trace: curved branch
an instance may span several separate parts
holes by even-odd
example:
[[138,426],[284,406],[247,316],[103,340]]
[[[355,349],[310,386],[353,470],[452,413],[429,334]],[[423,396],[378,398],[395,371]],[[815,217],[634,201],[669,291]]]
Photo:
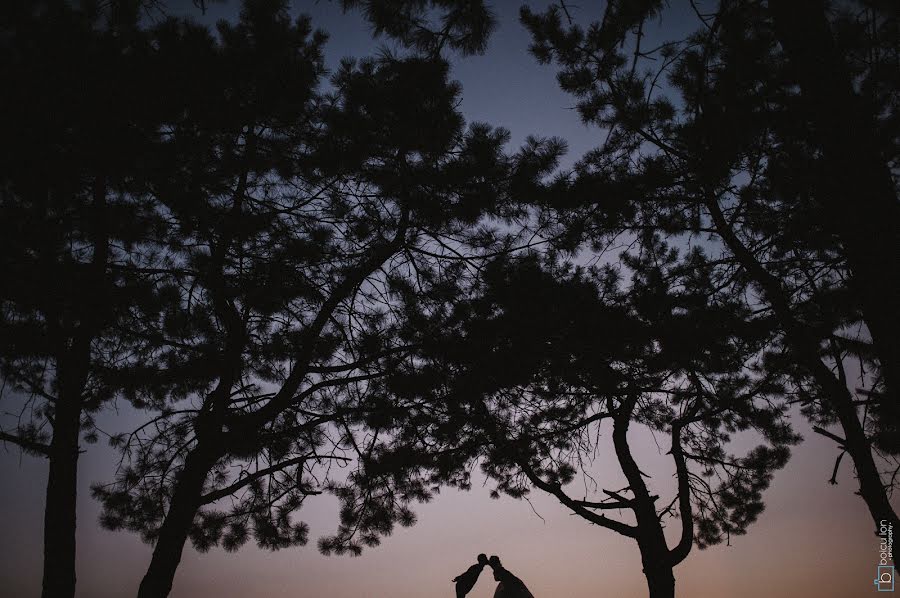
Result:
[[542,479],[526,464],[519,462],[519,466],[533,484],[540,489],[557,497],[560,502],[578,515],[594,524],[604,527],[627,537],[636,538],[638,528],[593,512],[582,506],[583,501],[574,500],[566,494],[558,484],[551,484]]
[[[238,490],[248,485],[254,481],[292,466],[301,464],[311,459],[332,459],[344,461],[350,461],[350,459],[336,456],[328,456],[309,454],[285,461],[257,471],[240,479],[228,486],[219,490],[207,493],[201,497],[201,504],[206,505],[231,495]],[[322,491],[303,490],[303,494],[308,495],[320,495]]]

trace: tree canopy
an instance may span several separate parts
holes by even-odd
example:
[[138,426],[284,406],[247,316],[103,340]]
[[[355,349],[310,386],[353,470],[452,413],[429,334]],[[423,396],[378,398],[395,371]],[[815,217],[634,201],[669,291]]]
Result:
[[[450,57],[483,54],[498,23],[488,4],[469,0],[341,0],[340,10],[361,12],[373,35],[396,41],[392,51],[325,64],[326,35],[307,16],[291,17],[286,0],[244,0],[237,18],[210,27],[170,16],[156,0],[82,1],[7,2],[0,10],[0,56],[6,81],[0,112],[6,142],[0,152],[0,276],[0,377],[24,404],[20,416],[3,418],[0,439],[49,461],[44,538],[44,597],[74,596],[76,491],[79,451],[102,436],[94,417],[114,400],[125,399],[145,419],[137,429],[119,430],[108,439],[123,457],[112,479],[93,486],[106,528],[134,531],[155,548],[138,596],[168,596],[184,547],[237,549],[250,541],[270,550],[307,544],[309,531],[296,513],[310,497],[332,492],[342,503],[336,531],[318,542],[323,553],[356,554],[416,518],[412,507],[446,486],[469,489],[475,463],[492,482],[494,496],[546,492],[577,516],[637,542],[652,598],[674,596],[674,568],[692,552],[745,533],[764,508],[764,492],[798,440],[788,420],[799,412],[840,448],[831,482],[847,453],[872,520],[900,523],[889,501],[900,467],[898,283],[897,144],[898,18],[891,4],[873,0],[839,2],[735,0],[710,3],[608,2],[596,23],[565,1],[519,13],[538,63],[550,64],[599,144],[563,170],[564,139],[531,137],[515,152],[504,129],[465,120]],[[644,472],[634,447],[650,438],[663,441],[671,484]],[[594,457],[601,449],[616,458],[621,489],[594,478]],[[649,33],[649,22],[691,21],[686,33],[660,41]]]
[[[571,234],[570,242],[601,248],[622,237],[644,243],[658,233],[675,245],[701,248],[713,256],[714,277],[757,315],[766,315],[774,333],[774,353],[765,367],[788,374],[793,399],[821,433],[837,441],[842,454],[851,455],[862,495],[875,522],[897,519],[888,499],[896,466],[897,401],[892,381],[897,333],[895,284],[882,284],[897,253],[896,185],[889,174],[896,163],[896,68],[896,15],[882,3],[801,3],[788,9],[780,2],[721,2],[702,9],[693,4],[697,28],[687,35],[647,46],[644,26],[654,19],[676,18],[660,2],[620,3],[609,3],[601,21],[580,25],[577,14],[562,2],[539,14],[524,8],[520,17],[533,36],[532,52],[541,62],[557,64],[560,86],[575,97],[584,122],[606,129],[604,142],[583,158],[569,176],[561,177],[546,197],[550,221],[560,221]],[[854,383],[850,359],[865,364]],[[839,435],[826,430],[836,423]]]

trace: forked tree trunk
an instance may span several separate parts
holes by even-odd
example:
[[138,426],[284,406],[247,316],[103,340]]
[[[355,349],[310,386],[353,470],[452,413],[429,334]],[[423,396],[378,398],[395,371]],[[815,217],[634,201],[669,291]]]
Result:
[[654,515],[653,521],[645,522],[644,529],[637,539],[641,555],[643,570],[648,586],[649,598],[674,598],[675,592],[675,584],[674,569],[663,531]]
[[655,506],[654,501],[643,479],[643,475],[632,455],[627,436],[631,416],[637,401],[635,394],[622,404],[620,414],[614,419],[613,442],[618,461],[633,493],[633,509],[637,525],[636,539],[641,555],[644,573],[647,580],[650,598],[674,598],[675,587],[674,564]]

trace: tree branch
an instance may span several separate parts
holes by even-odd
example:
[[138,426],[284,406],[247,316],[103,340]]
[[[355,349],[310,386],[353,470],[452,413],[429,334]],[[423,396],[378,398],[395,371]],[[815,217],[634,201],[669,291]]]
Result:
[[0,441],[13,443],[20,447],[24,452],[34,455],[48,457],[50,452],[50,448],[48,445],[4,432],[0,431]]

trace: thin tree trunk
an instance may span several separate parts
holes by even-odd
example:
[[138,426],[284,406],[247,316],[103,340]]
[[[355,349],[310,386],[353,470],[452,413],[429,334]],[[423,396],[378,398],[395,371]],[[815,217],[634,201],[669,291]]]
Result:
[[198,446],[187,458],[175,487],[169,508],[161,528],[148,569],[140,584],[137,598],[164,598],[169,595],[173,582],[193,520],[201,504],[203,486],[210,468],[215,461],[213,454],[208,450]]
[[859,487],[858,493],[865,501],[872,518],[876,535],[878,534],[880,521],[885,520],[891,522],[896,529],[900,529],[900,521],[890,503],[885,488],[873,457],[870,443],[866,436],[848,390],[832,377],[833,384],[840,387],[831,389],[830,402],[840,423],[845,436],[845,448],[853,460]]
[[837,379],[818,354],[816,341],[795,319],[780,282],[768,273],[740,241],[728,225],[716,202],[711,200],[707,205],[720,235],[741,264],[751,275],[760,288],[766,301],[770,304],[785,332],[787,342],[797,357],[798,361],[809,373],[823,393],[823,398],[834,410],[845,436],[845,446],[853,461],[856,471],[860,495],[866,503],[877,531],[881,520],[885,519],[897,526],[900,522],[888,499],[887,491],[882,481],[872,454],[872,446],[863,429],[851,394],[844,383]]
[[45,507],[44,528],[44,554],[42,598],[72,598],[75,592],[76,580],[75,562],[76,544],[77,465],[79,453],[78,442],[80,429],[81,401],[80,391],[77,396],[64,396],[62,392],[54,414],[53,433],[49,454],[49,468]]
[[42,598],[72,598],[75,592],[76,580],[75,562],[76,550],[77,469],[79,454],[79,442],[81,418],[84,404],[84,393],[90,361],[91,338],[88,330],[80,329],[72,337],[71,346],[57,356],[57,378],[59,391],[52,419],[53,434],[48,455],[49,467],[44,520],[44,558]]
[[76,583],[76,537],[77,485],[80,427],[85,398],[84,394],[91,363],[91,342],[105,317],[106,267],[109,255],[108,235],[106,225],[106,178],[98,175],[92,185],[94,220],[93,254],[89,276],[94,286],[90,295],[75,298],[82,321],[69,330],[62,326],[60,314],[54,313],[47,318],[52,322],[49,334],[56,339],[60,347],[56,356],[56,374],[59,391],[52,419],[53,434],[48,453],[49,466],[45,505],[44,528],[44,555],[42,589],[42,598],[74,598]]

